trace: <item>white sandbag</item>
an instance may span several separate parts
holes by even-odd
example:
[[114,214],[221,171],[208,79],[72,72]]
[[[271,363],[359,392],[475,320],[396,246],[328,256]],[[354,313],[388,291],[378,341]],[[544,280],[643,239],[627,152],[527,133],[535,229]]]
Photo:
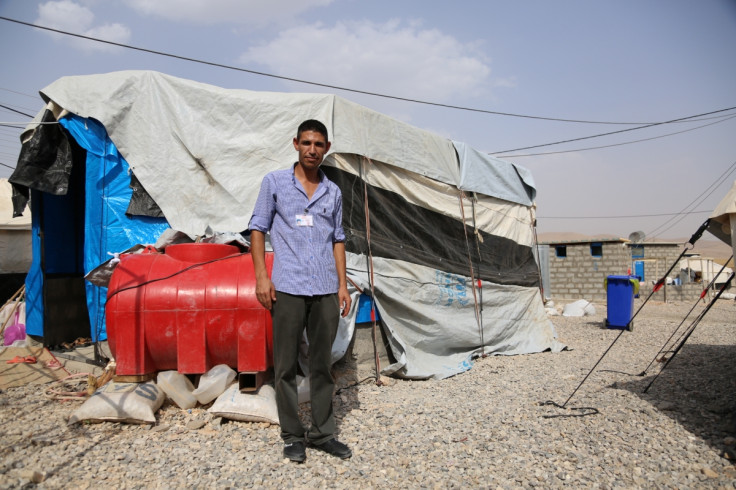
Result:
[[159,372],[157,378],[157,384],[172,401],[179,407],[183,409],[187,409],[195,407],[197,403],[197,398],[191,393],[196,389],[188,377],[174,370]]
[[201,404],[205,405],[221,395],[236,376],[236,372],[228,366],[224,364],[220,364],[213,367],[206,373],[201,376],[197,387],[192,393]]
[[69,425],[86,420],[93,422],[112,421],[132,423],[155,423],[155,413],[161,406],[165,398],[164,393],[154,382],[150,381],[145,383],[122,383],[110,382],[100,388],[76,410],[72,414],[69,420]]
[[297,381],[297,385],[298,403],[300,404],[310,402],[311,395],[310,394],[310,382],[309,378],[297,375],[296,377]]
[[266,422],[279,425],[279,421],[274,388],[270,385],[262,385],[258,391],[241,393],[239,389],[238,383],[233,383],[225,392],[220,395],[208,411],[214,415],[233,420],[253,422]]
[[593,304],[585,300],[582,299],[566,305],[563,309],[562,316],[569,317],[581,317],[587,315],[595,315],[596,310]]
[[588,303],[584,308],[584,315],[587,316],[592,316],[596,314],[596,310],[594,304],[592,303]]
[[556,308],[545,308],[545,310],[548,316],[559,316],[560,314],[557,310]]

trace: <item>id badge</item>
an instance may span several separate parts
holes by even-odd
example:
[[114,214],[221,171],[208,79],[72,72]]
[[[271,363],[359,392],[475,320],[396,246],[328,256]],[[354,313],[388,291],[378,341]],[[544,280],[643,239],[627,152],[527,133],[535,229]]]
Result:
[[299,226],[309,226],[309,227],[313,226],[313,217],[312,215],[304,214],[300,214],[296,215],[296,225]]

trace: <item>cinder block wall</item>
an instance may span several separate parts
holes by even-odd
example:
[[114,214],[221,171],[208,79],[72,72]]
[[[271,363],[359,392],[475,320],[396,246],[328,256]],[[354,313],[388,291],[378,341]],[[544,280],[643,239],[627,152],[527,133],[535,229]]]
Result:
[[[699,283],[687,283],[689,284],[677,285],[668,285],[664,286],[658,291],[652,295],[651,300],[654,301],[658,301],[679,302],[686,301],[691,302],[697,299],[703,290],[703,284]],[[647,288],[642,288],[641,293],[649,294],[652,289],[650,284]],[[704,298],[706,302],[710,300],[712,296],[708,295]]]
[[566,244],[567,257],[561,258],[556,255],[556,245],[550,245],[550,287],[549,296],[555,300],[570,300],[585,299],[591,301],[606,301],[606,292],[604,285],[605,278],[610,275],[626,275],[631,263],[630,250],[623,242],[603,242],[601,257],[594,257],[591,253],[591,243]]
[[[676,246],[647,246],[645,243],[645,249],[644,257],[640,259],[638,258],[633,260],[645,260],[645,276],[644,281],[651,286],[665,274],[679,256],[684,247]],[[680,268],[676,267],[668,276],[672,278],[678,277]]]
[[[592,255],[590,242],[559,244],[550,244],[549,259],[550,284],[547,296],[557,301],[571,301],[581,299],[606,303],[607,293],[603,282],[608,275],[626,275],[632,265],[631,249],[625,242],[602,242],[602,254],[599,258]],[[672,266],[683,250],[683,246],[666,244],[654,245],[644,244],[644,257],[638,260],[645,260],[645,276],[640,289],[640,296],[646,296],[651,292],[653,286]],[[679,286],[669,285],[666,293],[666,301],[691,301],[697,299],[703,289],[703,283],[687,283]],[[560,245],[566,245],[567,256],[563,258],[557,256],[556,247]],[[652,300],[665,301],[664,289],[653,295]],[[675,267],[667,276],[675,279],[679,274],[679,268]]]

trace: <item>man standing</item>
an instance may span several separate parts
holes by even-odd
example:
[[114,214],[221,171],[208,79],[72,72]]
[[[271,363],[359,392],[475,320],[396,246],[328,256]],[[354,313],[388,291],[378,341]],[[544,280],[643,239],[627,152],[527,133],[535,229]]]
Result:
[[[269,173],[264,177],[249,227],[251,231],[251,250],[256,278],[256,294],[260,303],[272,312],[275,390],[285,458],[302,463],[306,458],[304,437],[311,446],[344,459],[353,455],[348,447],[334,438],[335,422],[332,403],[334,382],[331,372],[331,348],[336,335],[340,315],[347,316],[351,303],[346,282],[345,236],[342,226],[342,197],[339,188],[325,176],[319,167],[330,147],[327,128],[320,121],[308,120],[299,125],[293,144],[299,160],[290,168]],[[307,328],[312,426],[306,431],[299,420],[296,378],[300,339]],[[274,257],[272,277],[268,277],[265,264],[265,235],[270,231]]]

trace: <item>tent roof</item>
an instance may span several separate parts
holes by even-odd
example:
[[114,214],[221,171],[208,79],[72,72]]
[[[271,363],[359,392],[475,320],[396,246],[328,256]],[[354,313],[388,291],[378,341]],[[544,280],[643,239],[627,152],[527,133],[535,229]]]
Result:
[[719,203],[709,217],[725,224],[729,222],[729,216],[732,214],[736,214],[736,180],[729,191]]
[[172,227],[194,236],[204,234],[207,227],[214,231],[240,231],[246,229],[263,175],[272,170],[289,167],[296,159],[291,143],[297,126],[304,119],[316,118],[325,123],[331,135],[332,153],[355,154],[407,170],[459,188],[530,206],[535,194],[533,179],[526,169],[488,156],[442,137],[371,110],[334,95],[261,92],[226,89],[149,71],[123,71],[97,75],[63,77],[41,91],[45,100],[79,116],[99,120],[147,192],[161,208]]
[[711,213],[710,218],[711,222],[707,230],[722,241],[732,246],[736,255],[736,242],[731,238],[736,235],[736,230],[732,230],[732,226],[736,223],[736,181],[734,181],[732,187]]

